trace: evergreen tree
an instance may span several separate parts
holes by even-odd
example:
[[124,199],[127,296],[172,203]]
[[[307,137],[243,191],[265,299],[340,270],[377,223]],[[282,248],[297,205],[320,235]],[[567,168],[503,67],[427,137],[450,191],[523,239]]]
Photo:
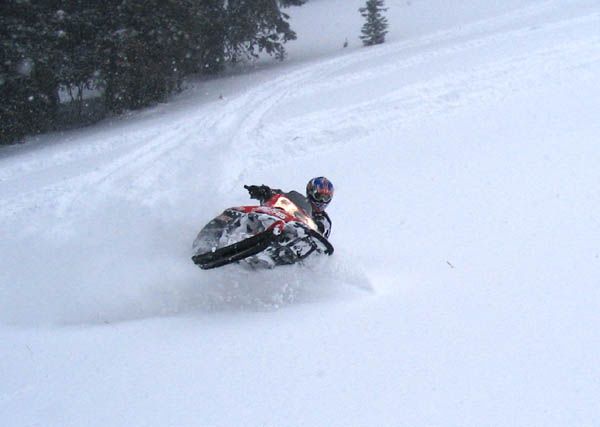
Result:
[[229,0],[227,7],[227,33],[225,49],[225,53],[228,60],[236,62],[244,58],[257,58],[260,52],[264,52],[281,60],[285,57],[284,45],[287,41],[296,39],[296,33],[292,31],[288,22],[289,16],[281,11],[281,7],[304,4],[305,0],[245,0]]
[[225,41],[227,34],[225,0],[209,0],[197,1],[191,0],[193,4],[186,26],[189,38],[185,55],[185,65],[186,73],[213,74],[223,70],[226,62],[225,55]]
[[163,99],[177,84],[180,67],[181,48],[178,43],[182,35],[178,17],[186,12],[177,9],[178,2],[171,0],[167,1],[153,0],[125,0],[104,13],[104,29],[101,39],[97,41],[101,51],[102,61],[99,72],[99,80],[104,90],[105,104],[108,111],[119,112],[126,109],[135,109]]
[[61,88],[70,96],[71,101],[77,104],[78,119],[81,119],[84,91],[96,88],[98,83],[97,75],[101,62],[101,56],[97,50],[98,33],[102,28],[102,19],[97,9],[87,6],[88,0],[63,0],[49,14],[49,19],[57,36],[56,48],[60,53],[60,59],[57,63],[54,70]]
[[[103,102],[105,111],[114,112],[138,108],[161,100],[180,87],[183,77],[193,73],[213,73],[222,71],[227,62],[235,62],[264,53],[283,59],[285,52],[283,45],[296,37],[288,22],[289,16],[282,12],[281,8],[302,5],[307,0],[105,0],[98,2],[83,0],[4,0],[0,2],[0,136],[0,143],[10,143],[27,134],[48,130],[56,125],[58,117],[75,111],[70,105],[78,105],[80,120],[84,90],[96,89]],[[59,95],[69,94],[72,102],[69,106],[61,105]]]
[[359,11],[366,21],[362,28],[362,34],[360,37],[364,45],[367,46],[384,43],[388,25],[387,20],[382,13],[388,9],[384,7],[384,0],[367,0],[365,7],[360,8]]
[[9,143],[19,139],[27,133],[34,133],[47,130],[54,121],[59,102],[58,93],[59,86],[55,70],[60,57],[56,45],[57,34],[52,29],[52,25],[46,18],[49,5],[47,1],[32,3],[13,0],[7,0],[0,5],[0,100],[0,143]]

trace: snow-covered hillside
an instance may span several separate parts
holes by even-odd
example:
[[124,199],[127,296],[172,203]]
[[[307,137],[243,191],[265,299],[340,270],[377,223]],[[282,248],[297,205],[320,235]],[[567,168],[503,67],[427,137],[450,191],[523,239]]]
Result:
[[[24,145],[0,149],[0,426],[600,426],[600,145],[600,5],[597,0],[508,0],[501,3],[473,0],[450,6],[442,0],[387,1],[390,32],[387,44],[365,50],[358,44],[360,0],[314,0],[290,12],[300,40],[290,45],[287,63],[266,62],[220,79],[191,83],[189,89],[169,103],[82,130],[38,137]],[[332,206],[334,257],[306,265],[249,273],[234,266],[203,272],[190,262],[191,243],[199,228],[222,209],[249,201],[242,185],[253,183],[298,190],[314,175],[327,175],[337,186]]]

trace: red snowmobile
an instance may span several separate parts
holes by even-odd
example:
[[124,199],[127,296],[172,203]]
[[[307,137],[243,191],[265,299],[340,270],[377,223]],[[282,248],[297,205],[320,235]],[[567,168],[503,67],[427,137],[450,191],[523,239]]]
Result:
[[321,234],[312,218],[312,208],[305,198],[298,192],[292,191],[284,194],[275,194],[261,206],[245,206],[226,209],[223,213],[208,223],[199,233],[193,244],[194,255],[191,260],[202,269],[210,269],[241,261],[253,267],[264,268],[271,268],[278,265],[292,264],[305,259],[312,254],[332,255],[334,249],[330,242]]

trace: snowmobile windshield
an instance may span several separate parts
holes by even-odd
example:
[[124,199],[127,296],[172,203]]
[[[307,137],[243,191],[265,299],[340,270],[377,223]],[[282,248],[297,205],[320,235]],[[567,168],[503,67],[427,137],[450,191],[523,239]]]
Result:
[[312,213],[312,208],[310,204],[304,196],[300,193],[292,190],[292,191],[283,194],[289,199],[297,206],[301,209],[306,212],[309,217],[312,217],[313,211]]

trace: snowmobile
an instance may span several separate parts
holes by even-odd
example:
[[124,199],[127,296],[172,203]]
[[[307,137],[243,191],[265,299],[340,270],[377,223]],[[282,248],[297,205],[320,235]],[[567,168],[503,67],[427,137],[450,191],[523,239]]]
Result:
[[317,225],[312,218],[312,208],[306,199],[298,192],[292,191],[284,194],[275,194],[261,206],[245,206],[229,208],[208,223],[199,233],[193,243],[194,255],[192,261],[202,269],[211,269],[238,262],[242,262],[254,268],[272,268],[276,266],[293,264],[303,260],[313,254],[331,255],[335,250],[326,237],[319,233]]

